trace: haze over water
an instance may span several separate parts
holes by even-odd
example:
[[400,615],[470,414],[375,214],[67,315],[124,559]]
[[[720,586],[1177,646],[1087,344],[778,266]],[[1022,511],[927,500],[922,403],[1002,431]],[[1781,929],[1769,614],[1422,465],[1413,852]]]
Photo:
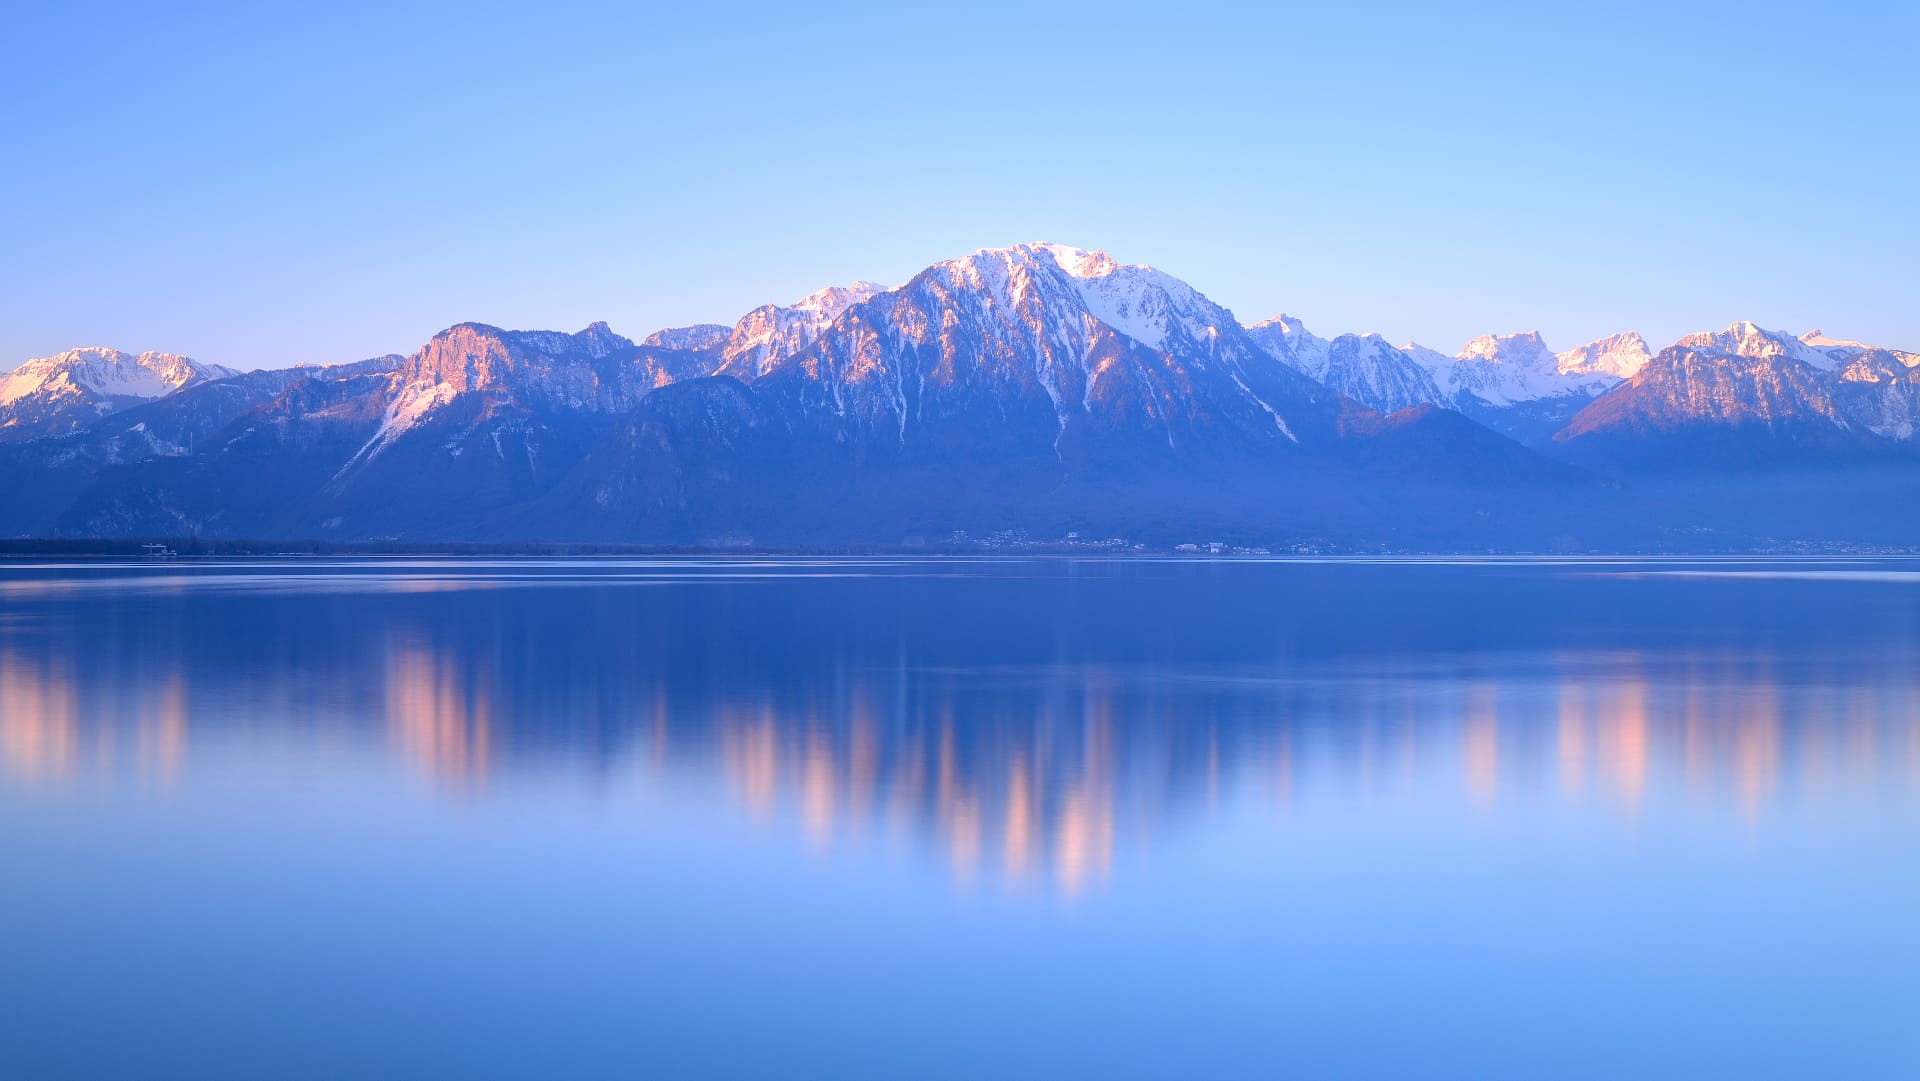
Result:
[[758,560],[427,561],[5,565],[0,580],[0,1077],[1022,1077],[1107,1076],[1909,1077],[1920,1071],[1912,989],[1920,937],[1920,562],[1272,562],[1183,560]]

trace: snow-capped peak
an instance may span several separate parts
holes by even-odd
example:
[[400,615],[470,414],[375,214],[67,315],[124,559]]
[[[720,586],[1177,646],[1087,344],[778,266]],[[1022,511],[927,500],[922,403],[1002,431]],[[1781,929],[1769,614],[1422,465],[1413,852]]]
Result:
[[1785,333],[1766,330],[1749,320],[1739,320],[1719,331],[1698,333],[1682,337],[1675,345],[1684,348],[1758,359],[1776,357],[1784,357],[1801,362],[1821,371],[1830,371],[1840,366],[1851,354],[1849,350],[1821,348]]
[[1441,372],[1452,366],[1456,358],[1452,356],[1414,341],[1410,340],[1397,348],[1432,371]]
[[1193,339],[1239,326],[1231,314],[1176,277],[1144,264],[1122,264],[1107,253],[1038,241],[1000,249],[981,249],[967,260],[974,272],[1000,289],[1008,288],[1016,274],[1025,282],[1051,270],[1077,293],[1088,313],[1125,336],[1157,350],[1167,350],[1175,331]]
[[1547,347],[1537,331],[1529,331],[1521,333],[1500,335],[1484,335],[1473,339],[1464,346],[1459,356],[1462,360],[1480,360],[1494,364],[1553,369],[1557,371],[1558,359]]
[[591,357],[600,358],[618,350],[632,348],[634,343],[629,339],[613,331],[607,322],[603,320],[594,322],[573,336],[573,340],[581,345]]
[[885,286],[861,280],[857,280],[846,286],[830,286],[814,292],[787,306],[788,310],[813,314],[829,322],[851,307],[885,291]]
[[[1076,278],[1090,278],[1105,277],[1120,269],[1121,265],[1108,253],[1102,250],[1089,250],[1048,242],[1036,242],[1031,244],[1019,246],[1047,253],[1062,270]],[[1143,266],[1135,269],[1148,270]]]
[[[1599,368],[1567,367],[1564,358],[1551,352],[1537,331],[1514,334],[1480,336],[1468,342],[1452,361],[1435,371],[1435,378],[1458,399],[1476,399],[1485,405],[1499,407],[1550,398],[1595,396],[1621,381],[1621,375]],[[1434,365],[1437,354],[1410,346],[1408,353],[1425,365]],[[1575,360],[1590,345],[1569,353]]]
[[886,291],[886,287],[868,281],[856,281],[846,286],[828,286],[785,306],[766,304],[748,313],[734,327],[725,342],[718,370],[747,380],[758,377],[817,339],[823,330],[851,308]]
[[[1438,386],[1432,366],[1393,346],[1379,334],[1343,334],[1329,340],[1314,336],[1297,317],[1280,313],[1247,329],[1253,340],[1276,359],[1337,392],[1386,414],[1421,405],[1445,405],[1449,402]],[[1441,357],[1442,366],[1451,363],[1451,358]]]
[[1585,375],[1597,373],[1627,379],[1638,373],[1653,357],[1643,337],[1638,332],[1628,331],[1594,341],[1557,355],[1558,372],[1568,375]]
[[198,362],[176,354],[146,352],[136,355],[105,347],[83,347],[51,356],[28,360],[0,381],[0,406],[7,406],[33,394],[60,396],[85,394],[104,399],[130,399],[149,400],[162,397],[191,383],[226,378],[238,373],[222,366]]
[[1907,368],[1920,367],[1920,354],[1896,349],[1879,347],[1856,340],[1830,338],[1817,328],[1801,336],[1799,340],[1804,344],[1821,350],[1835,357],[1837,362],[1844,364],[1864,354],[1872,352],[1884,352],[1892,356]]
[[1280,313],[1247,328],[1251,330],[1268,330],[1291,337],[1304,335],[1312,336],[1300,318],[1284,313]]
[[1821,329],[1816,328],[1800,336],[1800,341],[1804,344],[1818,348],[1846,347],[1860,349],[1873,348],[1866,343],[1854,340],[1837,339],[1826,336]]
[[665,328],[647,336],[640,344],[647,347],[683,350],[697,350],[713,348],[725,342],[733,328],[728,324],[694,324],[680,327]]
[[1275,358],[1295,369],[1318,379],[1322,378],[1328,363],[1330,342],[1310,332],[1299,317],[1281,313],[1246,328],[1253,340]]

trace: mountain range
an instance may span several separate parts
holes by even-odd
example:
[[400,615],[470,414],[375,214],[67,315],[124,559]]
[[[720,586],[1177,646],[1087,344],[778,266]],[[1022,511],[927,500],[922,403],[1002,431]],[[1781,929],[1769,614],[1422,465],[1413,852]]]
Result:
[[0,381],[0,475],[9,479],[0,535],[24,536],[803,545],[947,543],[954,536],[1113,537],[1154,545],[1194,540],[1311,548],[1731,550],[1799,545],[1912,545],[1920,458],[1920,355],[1807,333],[1797,337],[1744,323],[1685,337],[1656,353],[1632,331],[1556,353],[1535,333],[1483,335],[1452,354],[1357,333],[1320,338],[1289,314],[1248,325],[1173,275],[1058,244],[1019,244],[935,264],[896,288],[858,282],[749,312],[737,322],[661,329],[636,342],[598,322],[574,334],[457,324],[413,352],[336,365],[242,373],[168,354],[82,349],[27,362]]

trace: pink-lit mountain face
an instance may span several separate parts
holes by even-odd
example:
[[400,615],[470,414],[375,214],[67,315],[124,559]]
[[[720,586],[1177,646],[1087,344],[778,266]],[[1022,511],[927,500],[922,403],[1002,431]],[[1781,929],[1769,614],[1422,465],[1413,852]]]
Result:
[[1396,538],[1439,545],[1575,536],[1599,514],[1631,522],[1616,479],[1652,467],[1902,466],[1912,456],[1920,381],[1915,355],[1811,334],[1798,339],[1745,324],[1687,338],[1655,355],[1630,331],[1556,354],[1536,333],[1481,336],[1453,355],[1355,333],[1320,339],[1290,315],[1248,326],[1178,277],[1081,249],[1030,243],[938,263],[893,289],[862,282],[751,311],[736,324],[667,328],[636,342],[599,323],[577,333],[507,331],[471,322],[447,329],[411,356],[247,376],[173,357],[81,351],[27,364],[6,379],[7,468],[26,491],[0,529],[31,534],[608,539],[694,543],[717,536],[846,543],[989,529],[1181,533],[1202,527],[1254,536]]

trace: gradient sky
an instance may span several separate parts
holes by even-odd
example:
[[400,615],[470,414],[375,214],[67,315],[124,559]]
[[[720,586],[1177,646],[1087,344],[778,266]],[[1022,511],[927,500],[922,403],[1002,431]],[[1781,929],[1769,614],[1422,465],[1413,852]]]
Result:
[[636,338],[663,325],[733,320],[751,307],[856,278],[899,283],[927,264],[983,247],[1040,238],[1097,248],[1180,275],[1249,322],[1285,309],[1321,333],[1368,329],[1452,351],[1474,334],[1538,328],[1557,349],[1630,327],[1660,343],[1740,318],[1920,350],[1920,5],[1577,5],[1446,11],[1333,4],[1295,11],[1185,5],[894,4],[858,7],[678,3],[643,12],[548,2],[537,5],[312,5],[309,11],[12,3],[0,54],[0,367],[84,343],[176,351],[240,368],[410,352],[439,328],[468,319],[519,328],[576,329],[597,318]]

